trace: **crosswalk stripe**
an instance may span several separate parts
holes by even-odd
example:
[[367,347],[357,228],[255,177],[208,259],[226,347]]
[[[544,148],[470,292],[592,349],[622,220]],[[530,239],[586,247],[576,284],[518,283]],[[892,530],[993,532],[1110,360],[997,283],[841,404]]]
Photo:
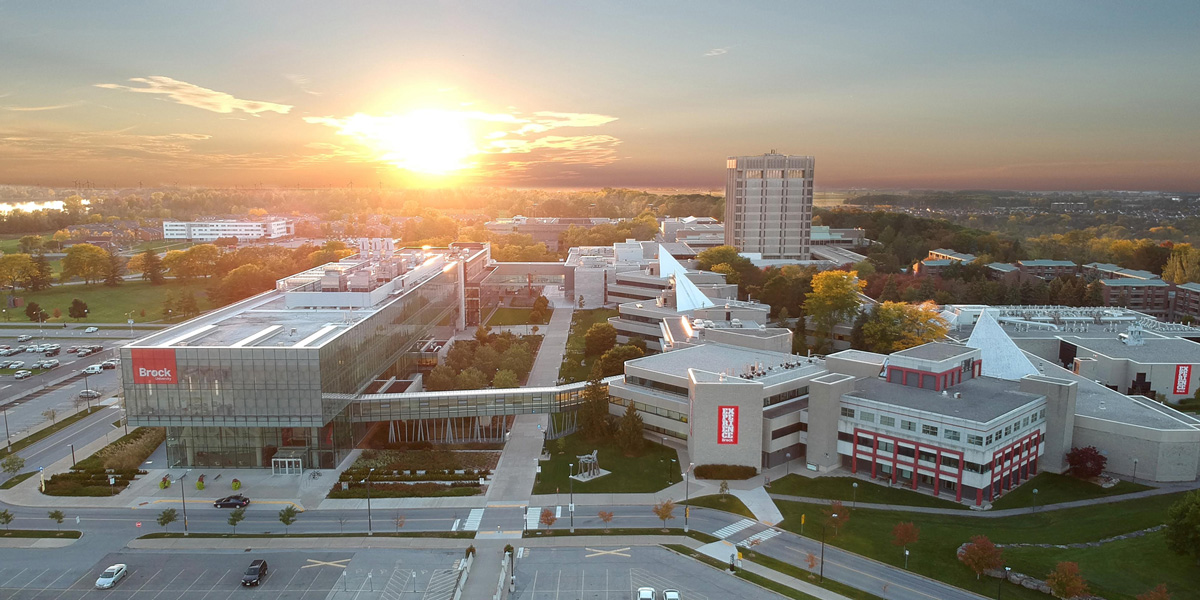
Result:
[[712,534],[716,537],[722,539],[726,538],[734,534],[755,524],[755,521],[748,519],[744,519],[722,528]]
[[478,531],[484,513],[484,509],[472,509],[463,525],[463,531]]

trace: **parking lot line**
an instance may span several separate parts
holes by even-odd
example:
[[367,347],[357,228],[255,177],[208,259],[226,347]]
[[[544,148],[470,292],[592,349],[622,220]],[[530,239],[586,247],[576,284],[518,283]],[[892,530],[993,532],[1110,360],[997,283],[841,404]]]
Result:
[[207,572],[207,568],[184,590],[181,595],[190,593],[192,589],[203,577]]
[[27,588],[39,578],[43,575],[49,571],[49,569],[45,569],[36,576],[29,580],[29,582],[19,588],[19,591],[23,591]]
[[215,579],[213,583],[208,590],[207,589],[201,597],[201,600],[205,598],[215,590],[217,586],[224,582],[226,577],[232,569],[227,569],[221,576]]
[[158,597],[169,588],[169,586],[183,574],[183,571],[180,571],[175,577],[159,590],[157,594],[156,593],[152,600],[157,600]]
[[[162,571],[159,569],[145,581],[143,583],[138,589],[133,592],[133,594],[137,594],[151,581]],[[130,575],[132,576],[135,572],[131,570]]]
[[8,580],[5,581],[4,584],[0,584],[0,588],[6,587],[8,583],[25,572],[29,568],[23,568],[16,574]]

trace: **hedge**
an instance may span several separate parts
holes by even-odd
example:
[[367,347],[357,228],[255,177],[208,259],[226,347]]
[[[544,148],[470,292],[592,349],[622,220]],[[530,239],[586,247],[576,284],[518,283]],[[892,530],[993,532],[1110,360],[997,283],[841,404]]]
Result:
[[[139,475],[143,475],[147,472],[138,468],[165,439],[165,430],[161,428],[143,428],[135,430],[101,449],[91,456],[77,462],[69,472],[56,474],[46,480],[45,494],[57,496],[108,496],[125,489]],[[113,485],[109,484],[109,477],[116,479]]]
[[[416,483],[414,484],[392,484],[372,485],[370,492],[372,498],[438,497],[474,496],[482,493],[482,488],[476,483],[457,483],[448,485],[437,483]],[[355,499],[367,497],[367,489],[365,485],[358,485],[345,490],[340,489],[340,485],[336,485],[327,496],[331,499]]]
[[700,479],[723,480],[743,480],[748,479],[757,475],[757,469],[749,466],[717,464],[697,465],[694,470],[696,477]]

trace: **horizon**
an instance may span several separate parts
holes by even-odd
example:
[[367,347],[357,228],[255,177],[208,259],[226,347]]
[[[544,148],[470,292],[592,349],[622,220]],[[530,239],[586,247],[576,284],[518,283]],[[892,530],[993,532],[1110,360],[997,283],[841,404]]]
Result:
[[574,191],[602,188],[721,191],[726,157],[778,152],[815,157],[817,190],[1007,190],[1023,192],[1200,191],[1200,78],[1195,77],[1200,5],[1175,1],[1138,6],[1076,2],[968,6],[942,1],[906,8],[860,2],[832,6],[695,4],[689,12],[629,3],[571,7],[527,1],[518,5],[297,6],[281,14],[270,5],[215,3],[190,8],[185,22],[174,7],[142,2],[102,7],[75,1],[54,12],[37,5],[0,5],[0,121],[0,184],[61,188],[83,179],[111,188],[347,188],[431,189],[465,187]]

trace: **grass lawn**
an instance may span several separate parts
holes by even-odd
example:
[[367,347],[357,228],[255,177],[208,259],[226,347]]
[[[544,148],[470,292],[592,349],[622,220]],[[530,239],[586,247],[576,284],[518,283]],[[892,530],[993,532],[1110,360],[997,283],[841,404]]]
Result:
[[747,508],[741,500],[734,496],[729,494],[724,495],[714,494],[690,499],[686,504],[693,506],[710,508],[727,512],[747,517],[747,518],[756,519],[755,515]]
[[[92,413],[104,408],[100,406],[92,406],[91,408],[82,410],[75,414],[60,419],[50,426],[36,431],[12,444],[12,451],[17,452],[67,427],[69,427]],[[9,448],[0,448],[0,459],[9,455]]]
[[[55,307],[61,311],[61,318],[51,318],[48,322],[77,322],[68,316],[68,309],[73,299],[78,298],[87,303],[89,311],[88,318],[78,322],[124,323],[130,310],[136,322],[156,321],[162,319],[162,309],[164,301],[169,294],[179,295],[190,291],[195,294],[201,310],[212,308],[207,299],[205,289],[209,282],[202,280],[187,282],[170,280],[162,285],[154,286],[145,281],[127,279],[121,286],[107,287],[102,284],[82,285],[60,285],[37,292],[20,292],[26,303],[36,302],[49,314],[53,314]],[[21,309],[15,309],[20,313],[16,317],[26,319]]]
[[[533,309],[523,308],[501,307],[496,309],[486,323],[487,326],[499,326],[522,325],[530,324],[530,316]],[[553,309],[549,309],[545,314],[544,319],[532,324],[547,324],[552,316]]]
[[587,442],[580,433],[561,438],[566,443],[561,452],[557,440],[546,442],[546,448],[551,454],[550,461],[540,461],[541,471],[533,490],[533,494],[567,494],[570,488],[568,476],[569,464],[578,462],[576,457],[599,449],[598,460],[600,468],[612,473],[586,483],[575,481],[573,485],[575,493],[645,493],[658,491],[682,480],[678,465],[671,466],[671,459],[677,459],[676,451],[663,445],[647,441],[643,453],[637,457],[627,457],[612,441]]
[[569,383],[587,380],[591,372],[592,364],[597,357],[585,357],[584,353],[585,335],[587,331],[593,324],[607,322],[607,319],[618,314],[616,309],[601,309],[574,310],[566,351],[560,369],[560,377],[564,383]]
[[7,480],[2,484],[0,484],[0,489],[10,489],[36,474],[38,471],[31,471],[17,475]]
[[[967,510],[966,505],[900,487],[890,487],[849,477],[824,477],[810,478],[792,474],[771,482],[770,493],[777,494],[836,500],[840,500],[848,505],[855,502],[957,509]],[[852,484],[858,482],[858,488],[855,494]]]
[[1037,506],[1101,497],[1121,495],[1151,489],[1151,487],[1129,481],[1121,481],[1111,488],[1103,488],[1098,485],[1072,477],[1047,472],[1043,472],[993,502],[993,509],[1005,509],[1030,507],[1035,505],[1033,490],[1037,488],[1036,502]]
[[70,530],[63,531],[53,530],[27,530],[17,529],[0,531],[0,538],[6,537],[13,538],[57,538],[78,539],[82,535],[80,531]]
[[[1162,524],[1167,507],[1183,496],[1182,492],[1107,504],[1051,511],[1040,511],[1005,518],[985,518],[975,515],[943,515],[857,509],[851,511],[849,521],[835,536],[829,531],[828,543],[894,566],[903,566],[902,551],[891,544],[891,530],[901,521],[912,521],[920,530],[920,540],[909,547],[911,552],[909,567],[914,572],[988,596],[995,595],[998,582],[994,580],[977,581],[973,573],[955,559],[956,548],[974,535],[986,535],[995,543],[1039,543],[1060,544],[1093,541]],[[803,534],[816,539],[820,538],[825,506],[796,502],[776,501],[785,518],[783,528],[800,534],[802,513],[808,517]],[[1006,585],[1005,598],[1046,599],[1039,592]],[[1147,567],[1141,557],[1126,556],[1126,570],[1136,570]],[[1053,562],[1056,556],[1067,557],[1072,550],[1048,550],[1046,560]]]
[[164,250],[185,250],[195,243],[183,240],[169,240],[161,239],[156,240],[141,242],[133,246],[131,250],[139,253],[151,249],[159,251],[160,258],[165,253]]
[[1070,561],[1079,563],[1082,576],[1087,580],[1092,593],[1110,600],[1130,600],[1164,582],[1175,600],[1200,600],[1200,568],[1191,558],[1173,553],[1166,548],[1163,532],[1159,531],[1142,537],[1112,542],[1096,548],[1067,550],[1034,548],[1008,548],[1003,552],[1014,570],[1042,578],[1060,561]]

